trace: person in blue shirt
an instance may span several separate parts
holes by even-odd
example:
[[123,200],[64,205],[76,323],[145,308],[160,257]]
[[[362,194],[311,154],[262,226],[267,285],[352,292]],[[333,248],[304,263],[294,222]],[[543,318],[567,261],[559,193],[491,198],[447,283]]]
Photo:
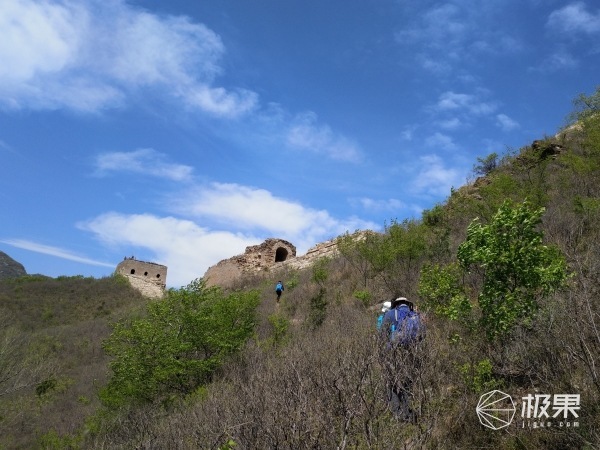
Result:
[[386,313],[391,307],[391,301],[385,301],[382,306],[381,312],[379,315],[377,319],[377,330],[381,330],[381,328],[383,324],[383,320]]
[[412,386],[421,365],[421,358],[418,344],[424,337],[424,327],[419,314],[415,309],[413,303],[401,296],[391,301],[391,307],[383,316],[380,331],[383,335],[383,360],[387,381],[387,401],[393,416],[401,420],[415,423],[417,416],[411,405],[412,391]]
[[279,303],[281,295],[284,290],[284,287],[282,282],[280,281],[279,280],[276,286],[275,291],[277,295],[277,303]]

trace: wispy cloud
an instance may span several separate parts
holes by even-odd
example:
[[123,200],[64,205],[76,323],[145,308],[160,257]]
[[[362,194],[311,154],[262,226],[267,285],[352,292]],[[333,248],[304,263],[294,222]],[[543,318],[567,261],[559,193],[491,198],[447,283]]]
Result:
[[460,170],[450,167],[446,167],[443,160],[437,155],[433,154],[429,155],[425,155],[419,158],[419,166],[418,173],[413,181],[412,187],[415,193],[436,196],[441,196],[448,195],[452,187],[457,187],[464,184],[464,177]]
[[440,121],[438,123],[441,128],[448,130],[454,130],[458,129],[463,125],[460,119],[454,117],[449,119]]
[[152,149],[140,149],[130,152],[116,152],[106,153],[98,155],[95,162],[96,166],[96,174],[103,175],[113,172],[129,172],[170,179],[176,181],[184,181],[190,179],[194,168],[190,166],[166,162],[167,156]]
[[570,37],[575,33],[581,33],[591,35],[596,34],[600,34],[600,10],[595,13],[589,12],[585,3],[581,2],[574,2],[559,9],[552,12],[549,16],[546,26],[554,32],[561,32]]
[[378,212],[383,211],[398,211],[404,209],[406,206],[406,204],[400,200],[392,198],[388,199],[374,199],[365,197],[361,197],[350,200],[351,204],[360,206],[366,210]]
[[216,78],[222,70],[220,61],[224,52],[224,46],[219,36],[202,24],[193,22],[185,17],[155,15],[129,5],[123,0],[104,1],[90,0],[75,2],[60,0],[53,2],[25,0],[9,0],[0,3],[0,27],[3,31],[3,37],[0,41],[0,105],[11,108],[55,109],[64,108],[90,112],[124,105],[129,96],[141,89],[151,88],[149,92],[173,99],[212,115],[229,118],[236,117],[253,109],[258,101],[257,94],[247,90],[229,90],[215,85]]
[[496,114],[497,126],[498,126],[504,131],[510,131],[516,129],[520,127],[519,123],[504,114],[498,114],[497,116]]
[[286,135],[286,144],[290,147],[302,150],[306,150],[325,155],[333,159],[351,162],[359,162],[361,159],[361,152],[359,146],[352,140],[341,135],[334,133],[328,125],[324,125],[318,124],[316,114],[312,113],[308,113],[297,116],[289,128]]
[[437,148],[438,149],[448,151],[456,150],[458,148],[454,141],[450,136],[437,132],[430,136],[425,139],[425,144],[429,147]]
[[452,91],[448,91],[441,94],[436,105],[432,108],[437,112],[454,111],[461,111],[475,116],[488,115],[492,113],[496,110],[497,106],[495,103],[483,101],[477,96],[472,94],[456,93]]
[[442,5],[438,5],[422,13],[421,18],[421,22],[412,27],[401,30],[396,33],[396,40],[400,42],[415,43],[415,42],[426,43],[427,46],[432,47],[448,46],[463,40],[467,29],[464,19],[460,17],[460,9],[455,5],[448,3]]
[[1,140],[0,141],[0,151],[4,151],[16,154],[18,153],[9,145],[5,142]]
[[446,2],[432,5],[427,2],[419,4],[410,2],[403,7],[410,11],[409,15],[420,19],[401,24],[394,36],[397,44],[411,50],[417,48],[415,58],[418,64],[428,71],[440,75],[447,75],[459,67],[466,60],[472,62],[472,58],[495,54],[508,54],[522,51],[523,47],[517,38],[501,33],[497,26],[491,26],[498,18],[501,6],[500,2],[487,2],[483,4],[471,1],[451,0]]
[[52,256],[84,264],[105,267],[114,267],[114,264],[111,264],[95,260],[77,255],[67,250],[52,246],[37,243],[29,240],[17,239],[7,239],[5,240],[0,240],[3,243],[18,248]]
[[190,105],[199,107],[199,108],[216,116],[227,117],[235,117],[254,110],[258,104],[258,96],[255,92],[245,89],[227,90],[221,87],[213,88],[203,85],[197,85],[181,91],[180,97]]

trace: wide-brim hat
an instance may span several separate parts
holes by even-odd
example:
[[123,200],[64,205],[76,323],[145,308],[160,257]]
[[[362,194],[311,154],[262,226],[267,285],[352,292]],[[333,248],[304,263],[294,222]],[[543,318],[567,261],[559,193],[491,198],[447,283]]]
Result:
[[391,301],[391,305],[393,309],[394,308],[402,304],[406,305],[410,307],[413,305],[407,298],[403,297],[399,297]]

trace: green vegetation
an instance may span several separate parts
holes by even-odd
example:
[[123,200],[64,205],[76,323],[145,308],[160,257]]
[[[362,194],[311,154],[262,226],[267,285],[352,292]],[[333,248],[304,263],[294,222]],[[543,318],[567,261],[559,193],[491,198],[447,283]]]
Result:
[[108,405],[120,405],[126,402],[154,402],[175,394],[188,394],[210,381],[213,374],[227,356],[239,350],[253,333],[255,324],[255,310],[259,300],[257,292],[237,292],[224,296],[218,287],[206,288],[202,280],[196,280],[183,289],[169,291],[165,298],[148,304],[146,317],[121,322],[116,325],[110,338],[105,341],[104,348],[113,359],[110,365],[112,374],[107,386],[101,391],[101,398]]
[[[244,278],[242,290],[207,288],[201,279],[154,302],[143,298],[120,277],[101,279],[31,276],[0,282],[0,448],[181,448],[185,449],[280,448],[405,448],[594,449],[600,446],[600,205],[600,90],[577,98],[571,124],[555,137],[546,137],[509,154],[478,158],[473,170],[478,180],[453,191],[446,201],[423,212],[421,219],[391,220],[382,233],[362,232],[338,237],[339,257],[324,259],[304,270],[285,269]],[[578,426],[528,428],[516,423],[499,432],[481,426],[474,411],[481,395],[497,388],[512,395],[521,413],[520,399],[527,395],[579,394]],[[381,302],[400,294],[410,298],[424,314],[428,335],[412,356],[390,352],[374,331]],[[402,375],[413,379],[410,403],[418,418],[416,425],[394,420],[386,404],[386,373],[393,358],[401,358]],[[280,303],[276,306],[272,285],[276,279],[288,280]]]
[[466,241],[458,247],[458,260],[465,271],[476,270],[481,274],[482,286],[477,299],[481,310],[481,324],[490,339],[504,335],[513,329],[520,321],[531,320],[538,307],[538,300],[547,296],[563,285],[567,276],[564,258],[556,247],[544,245],[542,241],[543,234],[535,229],[541,221],[543,207],[536,210],[531,209],[529,203],[525,202],[513,208],[507,200],[501,207],[488,225],[483,225],[475,219],[468,228]]

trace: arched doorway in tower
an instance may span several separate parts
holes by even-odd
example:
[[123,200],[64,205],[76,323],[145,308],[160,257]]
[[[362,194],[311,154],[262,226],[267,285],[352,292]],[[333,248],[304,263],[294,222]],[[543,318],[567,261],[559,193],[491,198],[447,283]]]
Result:
[[281,262],[286,260],[288,256],[288,251],[286,248],[282,247],[278,247],[275,254],[275,262]]

